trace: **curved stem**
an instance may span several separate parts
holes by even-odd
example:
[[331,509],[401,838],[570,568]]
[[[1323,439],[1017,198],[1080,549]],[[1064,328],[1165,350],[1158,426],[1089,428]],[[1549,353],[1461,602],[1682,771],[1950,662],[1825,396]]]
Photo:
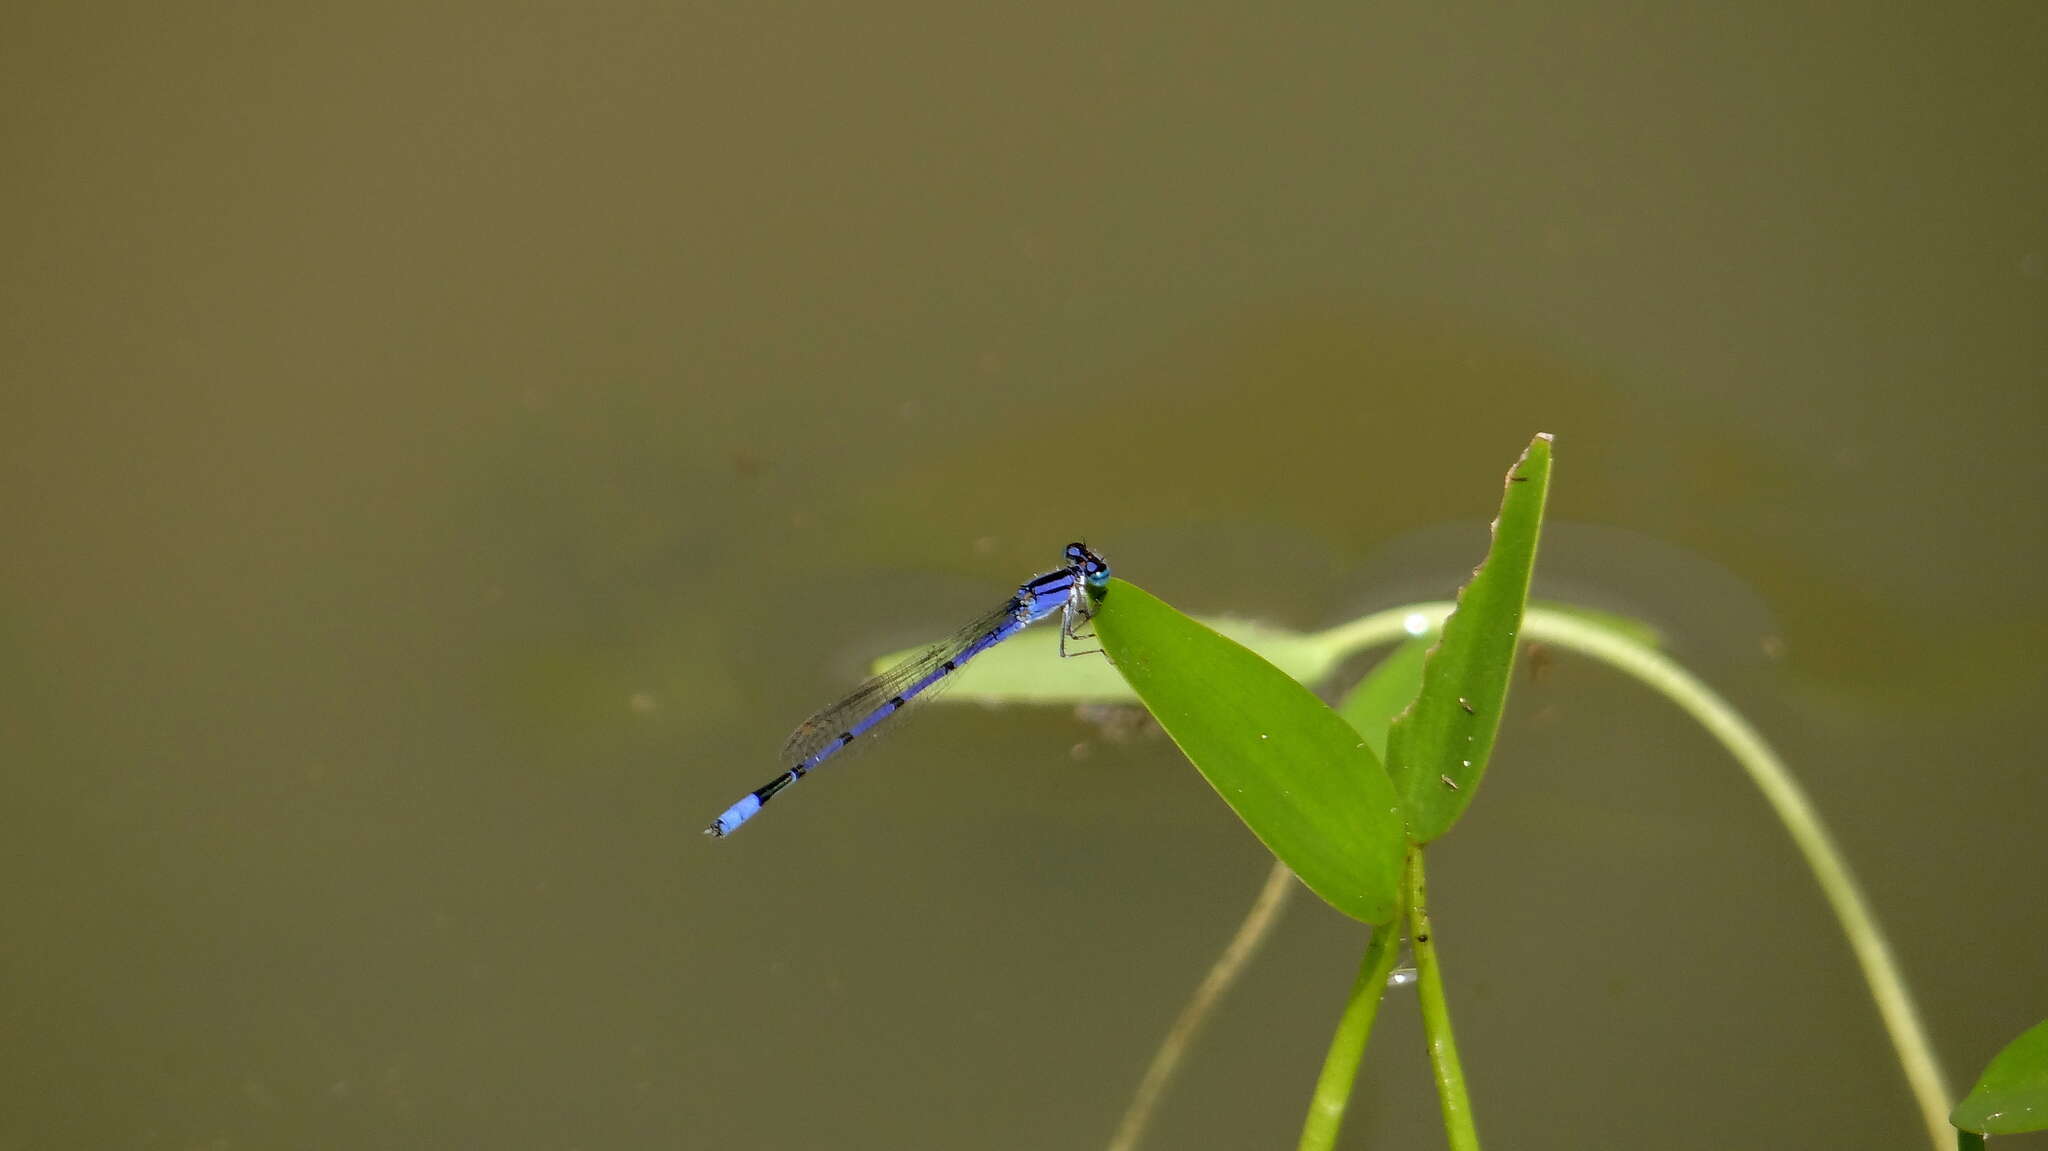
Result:
[[1435,937],[1429,916],[1420,847],[1410,847],[1404,870],[1404,899],[1407,904],[1421,1012],[1450,1151],[1478,1151],[1479,1145],[1466,1084],[1450,1021]]
[[1190,1000],[1185,1004],[1158,1048],[1108,1147],[1111,1151],[1130,1151],[1137,1146],[1152,1114],[1207,1016],[1256,952],[1277,921],[1295,887],[1293,873],[1277,860],[1270,870],[1264,885],[1231,941],[1220,954]]
[[1388,978],[1399,952],[1399,908],[1393,922],[1375,927],[1325,1059],[1298,1145],[1300,1151],[1326,1151],[1334,1146],[1379,1005],[1386,992]]
[[1545,613],[1541,638],[1616,666],[1658,691],[1702,725],[1728,749],[1762,793],[1808,863],[1853,950],[1917,1102],[1933,1147],[1946,1150],[1953,1136],[1947,1120],[1950,1094],[1915,1004],[1889,944],[1849,866],[1812,803],[1789,770],[1752,726],[1706,685],[1659,652],[1619,638],[1597,626],[1561,613]]
[[[1786,765],[1747,721],[1713,690],[1665,655],[1572,614],[1531,606],[1524,616],[1524,638],[1547,642],[1609,664],[1643,682],[1679,707],[1721,742],[1762,793],[1811,869],[1857,960],[1921,1114],[1933,1148],[1945,1151],[1953,1137],[1947,1121],[1950,1091],[1891,948],[1847,862],[1811,802]],[[1401,622],[1413,614],[1437,627],[1453,605],[1439,601],[1378,613],[1320,634],[1316,639],[1348,651],[1383,643],[1408,632]]]
[[[1333,664],[1349,655],[1418,634],[1413,625],[1419,621],[1427,632],[1440,630],[1444,620],[1455,605],[1450,601],[1428,601],[1374,613],[1314,634],[1313,638],[1319,646],[1332,653],[1331,660]],[[1532,607],[1525,613],[1525,618],[1539,610]]]

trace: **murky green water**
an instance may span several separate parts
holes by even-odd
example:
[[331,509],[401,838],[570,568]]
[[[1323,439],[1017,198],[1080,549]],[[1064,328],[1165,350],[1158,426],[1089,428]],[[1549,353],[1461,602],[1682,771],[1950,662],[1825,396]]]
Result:
[[[640,7],[48,8],[16,19],[1,51],[4,406],[0,427],[0,838],[14,864],[0,901],[0,1148],[1095,1147],[1107,1138],[1154,1043],[1262,882],[1263,852],[1163,739],[1112,741],[1067,713],[939,708],[716,846],[697,829],[767,773],[786,728],[852,682],[866,657],[952,628],[1085,534],[1129,577],[1186,608],[1312,626],[1451,589],[1480,554],[1502,471],[1536,430],[1560,437],[1540,593],[1648,616],[1793,759],[1873,892],[1957,1086],[2042,1010],[2041,811],[2040,435],[2048,370],[2047,22],[2034,4],[1873,12],[1753,5],[1690,15],[1584,3],[1515,14],[1386,9]],[[1485,796],[1433,858],[1438,924],[1482,1132],[1499,1147],[1729,1147],[1797,1131],[1833,1147],[1925,1146],[1870,1003],[1810,881],[1745,780],[1668,708],[1602,669],[1560,657],[1520,684]],[[1148,1147],[1288,1146],[1364,938],[1357,926],[1304,899],[1215,1020]],[[1440,1138],[1411,1002],[1385,1011],[1345,1145],[1428,1146]]]

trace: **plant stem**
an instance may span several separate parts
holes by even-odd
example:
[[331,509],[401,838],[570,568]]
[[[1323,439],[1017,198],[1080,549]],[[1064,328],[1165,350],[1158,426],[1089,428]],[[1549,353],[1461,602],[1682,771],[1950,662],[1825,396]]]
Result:
[[1232,938],[1163,1038],[1110,1144],[1107,1151],[1134,1151],[1154,1110],[1176,1072],[1182,1058],[1212,1010],[1265,940],[1294,890],[1294,875],[1285,865],[1275,861],[1261,891]]
[[1399,951],[1400,911],[1397,906],[1394,921],[1374,928],[1340,1021],[1327,1052],[1298,1145],[1300,1151],[1327,1151],[1334,1146],[1378,1009]]
[[1479,1145],[1466,1084],[1450,1021],[1435,937],[1429,916],[1420,847],[1410,847],[1404,872],[1404,898],[1410,921],[1410,934],[1417,974],[1422,1019],[1436,1081],[1448,1145],[1452,1151],[1478,1151]]

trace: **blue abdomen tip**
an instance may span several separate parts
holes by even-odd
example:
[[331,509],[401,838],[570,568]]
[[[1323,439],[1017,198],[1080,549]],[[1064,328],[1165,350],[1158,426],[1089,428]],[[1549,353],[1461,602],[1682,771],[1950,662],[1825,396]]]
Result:
[[759,797],[749,794],[726,810],[709,829],[714,836],[722,837],[730,834],[738,827],[760,810],[762,803]]

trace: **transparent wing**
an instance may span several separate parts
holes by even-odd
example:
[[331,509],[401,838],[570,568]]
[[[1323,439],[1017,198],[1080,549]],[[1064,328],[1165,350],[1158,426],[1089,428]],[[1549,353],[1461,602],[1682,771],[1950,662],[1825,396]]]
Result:
[[[894,710],[898,715],[915,703],[931,698],[949,676],[944,664],[961,657],[991,633],[1012,624],[1013,602],[1009,601],[969,623],[945,639],[929,644],[862,684],[840,700],[818,711],[798,725],[783,745],[779,762],[791,765],[808,759],[888,705],[899,695],[905,696],[905,708]],[[880,726],[863,734],[871,737]]]

